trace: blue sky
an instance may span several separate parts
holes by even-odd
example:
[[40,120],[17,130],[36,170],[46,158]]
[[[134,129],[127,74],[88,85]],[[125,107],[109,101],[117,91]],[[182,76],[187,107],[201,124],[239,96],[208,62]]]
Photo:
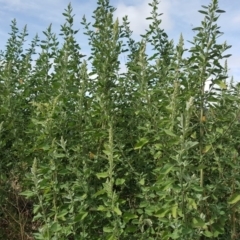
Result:
[[[69,3],[69,0],[0,0],[0,49],[4,49],[10,30],[11,19],[16,18],[20,31],[26,23],[29,33],[28,40],[30,42],[37,32],[42,39],[42,33],[52,22],[53,32],[59,33],[60,25],[64,23],[64,19],[62,13]],[[186,47],[190,47],[186,40],[192,40],[193,33],[191,29],[200,25],[203,15],[197,12],[201,9],[201,5],[208,5],[212,0],[161,0],[159,7],[159,12],[163,13],[162,18],[162,26],[170,37],[177,44],[181,32],[185,40]],[[234,77],[234,81],[240,82],[240,0],[219,0],[219,7],[227,12],[222,14],[218,23],[225,34],[219,39],[219,43],[223,43],[226,39],[226,42],[233,47],[227,53],[233,55],[228,61],[229,75]],[[148,6],[149,0],[110,0],[111,5],[117,8],[114,16],[120,19],[125,15],[128,15],[135,38],[139,40],[139,35],[144,33],[149,23],[145,18],[150,15],[150,7]],[[91,19],[92,13],[95,9],[97,0],[72,0],[71,2],[75,16],[76,29],[80,29],[78,39],[83,53],[89,53],[89,49],[86,36],[82,34],[84,29],[80,23],[84,13],[89,21]]]

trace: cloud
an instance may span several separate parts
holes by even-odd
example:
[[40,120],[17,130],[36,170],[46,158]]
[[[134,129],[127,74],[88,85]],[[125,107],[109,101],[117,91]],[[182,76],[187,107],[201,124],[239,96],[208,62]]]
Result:
[[[40,37],[45,39],[45,36],[42,35],[42,31],[45,31],[48,26],[52,23],[52,31],[58,34],[60,30],[60,26],[65,23],[65,18],[62,14],[67,8],[69,2],[64,0],[50,0],[46,1],[40,0],[29,1],[21,0],[0,0],[0,23],[2,27],[0,34],[5,36],[0,43],[1,48],[1,42],[6,42],[8,37],[7,33],[11,31],[10,26],[12,19],[16,18],[17,24],[20,32],[23,28],[26,23],[29,34],[28,39],[32,39],[37,32]],[[94,10],[93,4],[90,2],[94,2],[92,0],[82,3],[76,0],[72,2],[73,11],[72,14],[76,14],[74,21],[74,29],[80,29],[81,27],[80,22],[83,16],[86,11],[86,9],[90,9]]]
[[233,56],[232,56],[227,60],[228,64],[229,72],[228,70],[229,77],[233,76],[235,82],[240,82],[240,55],[238,54],[233,54]]
[[1,8],[5,10],[12,11],[17,11],[30,10],[37,9],[38,6],[37,1],[32,2],[30,1],[14,0],[10,0],[6,1],[4,0],[0,0]]
[[32,22],[31,20],[35,21],[36,19],[42,22],[48,22],[49,24],[55,22],[59,23],[62,19],[62,14],[61,14],[67,6],[69,2],[58,0],[50,0],[46,1],[38,0],[31,1],[19,0],[0,0],[1,9],[2,13],[7,11],[9,15],[14,15],[14,17],[18,16],[18,15],[22,16],[23,15],[30,20],[30,24]]
[[[120,21],[123,17],[127,15],[130,23],[130,27],[134,34],[135,35],[144,34],[146,29],[148,29],[148,26],[150,22],[149,20],[146,20],[146,18],[151,16],[150,13],[152,9],[151,8],[148,4],[149,2],[148,0],[144,0],[142,1],[138,1],[138,4],[134,5],[127,5],[127,1],[123,2],[124,1],[120,2],[116,5],[117,11],[116,9],[115,16],[118,17]],[[168,13],[169,11],[170,6],[169,2],[165,1],[164,1],[160,3],[159,8],[159,13],[164,13],[161,17],[162,21],[162,23],[161,27],[166,30],[171,29],[173,24],[173,23]]]
[[[239,26],[240,22],[240,12],[239,12],[236,14],[235,15],[232,20],[233,24],[236,26],[240,27]],[[237,25],[237,24],[238,24],[239,25]],[[236,25],[235,25],[235,24],[236,24]]]
[[[71,1],[73,9],[73,14],[76,14],[74,21],[74,29],[80,29],[79,33],[76,37],[84,52],[89,52],[89,45],[86,36],[82,34],[84,28],[80,23],[83,16],[85,13],[88,23],[90,20],[93,24],[92,13],[96,8],[97,4],[97,0],[78,1],[80,0],[47,0],[49,1],[39,0],[30,1],[22,0],[0,0],[0,22],[1,26],[0,35],[0,49],[4,46],[9,35],[11,20],[16,17],[18,27],[20,32],[26,23],[29,33],[27,45],[37,32],[42,40],[46,38],[42,33],[52,22],[52,31],[58,35],[61,26],[65,21],[62,12],[66,9],[69,2]],[[201,9],[201,5],[209,5],[210,0],[196,0],[192,1],[186,0],[161,0],[159,6],[159,13],[164,13],[160,17],[162,20],[161,28],[165,30],[170,39],[174,39],[175,44],[177,43],[181,32],[185,40],[185,46],[188,47],[189,45],[186,40],[192,40],[194,33],[191,29],[200,25],[204,16],[197,11]],[[239,27],[240,21],[240,1],[234,1],[230,4],[225,1],[219,1],[219,8],[227,11],[219,19],[218,24],[223,32],[225,33],[218,41],[221,45],[226,39],[228,44],[233,45],[232,49],[228,50],[226,54],[231,53],[234,55],[227,61],[229,62],[230,74],[236,76],[239,80],[240,58],[240,47],[238,40],[240,37]],[[139,41],[140,34],[144,34],[150,23],[146,18],[151,16],[151,8],[148,4],[152,0],[110,0],[110,4],[117,8],[114,16],[119,18],[120,22],[123,16],[128,15],[128,19],[130,23],[130,27],[133,32],[133,38]]]

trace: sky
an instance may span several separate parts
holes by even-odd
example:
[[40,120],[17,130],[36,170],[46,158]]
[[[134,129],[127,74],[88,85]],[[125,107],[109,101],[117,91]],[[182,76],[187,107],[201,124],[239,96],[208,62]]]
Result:
[[[60,27],[64,22],[64,17],[62,13],[69,3],[71,3],[75,17],[75,28],[80,30],[77,39],[81,47],[83,53],[90,54],[90,48],[88,45],[87,37],[83,35],[84,29],[80,23],[84,14],[88,21],[92,21],[91,16],[97,5],[97,0],[31,0],[0,0],[0,50],[4,50],[6,42],[9,37],[10,27],[11,21],[15,18],[20,31],[26,24],[29,34],[27,44],[32,40],[34,36],[38,33],[41,39],[43,40],[42,32],[52,23],[53,32],[58,34],[60,31]],[[197,11],[201,9],[201,5],[208,5],[212,0],[161,0],[159,6],[159,13],[163,13],[162,17],[162,27],[166,32],[171,40],[173,38],[175,45],[178,41],[182,32],[185,42],[186,49],[190,47],[187,39],[191,41],[194,34],[192,28],[200,26],[203,15]],[[233,54],[228,60],[229,76],[233,76],[235,82],[240,82],[240,0],[219,0],[219,8],[227,12],[220,16],[218,23],[224,35],[218,39],[219,43],[226,41],[228,45],[233,45],[225,54]],[[151,7],[147,4],[152,0],[110,0],[110,4],[117,9],[113,16],[120,19],[120,23],[123,16],[127,15],[130,22],[131,29],[134,33],[134,38],[140,41],[140,34],[144,34],[150,22],[145,19],[150,16]]]

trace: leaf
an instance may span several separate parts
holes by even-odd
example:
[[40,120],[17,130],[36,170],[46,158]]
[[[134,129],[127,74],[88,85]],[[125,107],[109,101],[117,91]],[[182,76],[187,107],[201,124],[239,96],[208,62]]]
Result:
[[203,14],[208,15],[208,12],[201,10],[197,11]]
[[56,158],[63,158],[67,155],[60,153],[54,153],[53,157],[54,156]]
[[[193,185],[192,188],[194,191],[202,193],[203,192],[203,188],[198,185]],[[205,168],[201,166],[196,169],[203,169]]]
[[81,213],[75,216],[74,221],[77,222],[84,220],[84,219],[88,214],[88,212],[81,212]]
[[144,224],[149,225],[147,226],[152,226],[152,220],[148,218],[149,219],[145,219],[143,220]]
[[211,145],[207,145],[207,147],[206,145],[202,151],[202,153],[206,153],[213,147]]
[[103,227],[103,231],[107,233],[109,233],[113,232],[113,228],[111,227]]
[[214,82],[216,83],[214,84],[216,84],[222,89],[227,89],[227,87],[226,83],[222,82],[224,81],[218,80]]
[[218,9],[217,11],[216,9],[216,13],[225,13],[226,11]]
[[204,29],[201,27],[196,27],[192,29],[194,31],[199,30],[197,31]]
[[35,193],[33,191],[27,190],[25,191],[20,193],[19,195],[25,196],[29,198],[35,196]]
[[36,214],[38,215],[34,215],[33,220],[34,221],[42,218],[42,214],[40,213]]
[[164,129],[164,132],[168,135],[174,137],[176,137],[176,135],[171,131],[167,129]]
[[61,230],[61,225],[59,223],[55,222],[50,226],[50,228],[49,229],[53,232],[57,232]]
[[197,143],[199,142],[194,141],[196,142],[190,141],[186,142],[185,145],[186,149],[189,149],[199,144]]
[[49,150],[50,148],[50,146],[49,145],[45,145],[39,148],[40,149],[41,149],[45,151]]
[[124,231],[127,233],[132,233],[137,232],[138,229],[137,226],[131,225],[127,225],[127,226]]
[[200,218],[193,218],[193,227],[198,228],[205,228],[206,226],[205,222]]
[[208,230],[204,232],[204,234],[205,236],[210,238],[213,237],[213,234],[209,231]]
[[102,173],[97,173],[96,175],[98,179],[102,178],[106,178],[110,175],[109,174],[108,172],[100,172]]
[[68,210],[65,209],[61,211],[57,216],[57,218],[62,220],[66,220],[65,215],[66,215],[68,214]]
[[125,180],[126,179],[121,179],[123,178],[119,179],[121,178],[117,178],[115,183],[117,186],[122,185],[124,184]]
[[4,124],[3,120],[0,124],[0,134],[3,128],[3,122]]
[[106,190],[104,189],[102,189],[100,190],[93,195],[93,198],[98,197],[96,196],[102,195],[106,193]]
[[177,212],[178,206],[176,205],[172,207],[172,214],[173,218],[177,218]]
[[228,58],[232,56],[232,54],[229,54],[222,56],[222,58]]
[[104,143],[104,145],[105,151],[110,152],[107,154],[108,156],[111,151],[111,148],[110,148],[108,143]]
[[150,141],[149,140],[145,138],[141,138],[137,143],[134,148],[134,150],[140,149],[146,144]]
[[82,221],[85,217],[86,219],[86,217],[88,214],[88,212],[87,212],[83,213],[83,214],[81,218]]
[[129,220],[138,218],[139,217],[135,214],[129,212],[125,212],[123,215],[123,220],[125,223],[129,222]]
[[106,156],[110,156],[111,154],[111,152],[107,150],[103,150],[103,152]]
[[188,204],[190,208],[188,209],[193,209],[191,208],[196,209],[197,209],[197,205],[194,199],[190,198],[187,198],[189,204]]
[[39,210],[40,208],[41,210],[41,205],[38,205],[34,206],[33,212],[35,216],[36,214]]
[[150,61],[154,59],[158,56],[159,56],[159,53],[155,53],[153,56],[149,57],[147,61]]
[[174,165],[168,163],[167,162],[161,170],[160,174],[166,175],[167,174],[174,168]]
[[143,186],[145,183],[145,179],[143,177],[139,182],[139,184]]
[[164,218],[165,216],[169,211],[168,209],[164,210],[163,208],[162,210],[160,210],[155,214],[154,215],[155,217],[160,218]]
[[121,210],[117,207],[113,207],[115,208],[113,209],[116,214],[120,216],[122,215],[122,214]]
[[108,211],[108,208],[104,207],[106,206],[101,205],[96,209],[99,211]]
[[228,203],[229,204],[231,205],[236,203],[240,201],[240,194],[236,194],[238,193],[234,194],[229,198]]

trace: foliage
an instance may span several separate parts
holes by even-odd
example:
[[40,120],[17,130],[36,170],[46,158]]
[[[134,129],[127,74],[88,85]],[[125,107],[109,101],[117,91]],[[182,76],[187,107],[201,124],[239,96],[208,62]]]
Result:
[[[239,215],[240,152],[239,137],[240,87],[231,82],[227,85],[227,62],[223,67],[222,60],[229,57],[225,52],[230,46],[225,43],[218,43],[218,38],[221,34],[217,21],[223,10],[219,9],[217,0],[213,0],[199,11],[204,16],[200,27],[194,28],[195,33],[190,50],[185,48],[182,34],[176,46],[162,28],[157,0],[153,0],[149,28],[138,43],[133,38],[127,16],[119,23],[118,19],[114,20],[114,10],[108,0],[98,0],[98,6],[94,13],[92,26],[84,16],[82,21],[92,54],[88,58],[80,53],[81,48],[76,39],[77,30],[73,29],[74,17],[70,4],[64,13],[66,21],[61,27],[60,42],[52,31],[51,24],[44,33],[45,39],[41,41],[37,35],[27,50],[22,49],[28,32],[26,28],[19,32],[16,21],[12,21],[10,37],[0,56],[0,176],[0,214],[1,238],[22,239],[117,239],[238,239],[240,230]],[[119,60],[122,53],[127,53],[126,72],[122,73]],[[146,47],[153,47],[150,56],[146,53]],[[209,90],[204,89],[207,81],[211,82]],[[35,56],[37,48],[42,50]]]

